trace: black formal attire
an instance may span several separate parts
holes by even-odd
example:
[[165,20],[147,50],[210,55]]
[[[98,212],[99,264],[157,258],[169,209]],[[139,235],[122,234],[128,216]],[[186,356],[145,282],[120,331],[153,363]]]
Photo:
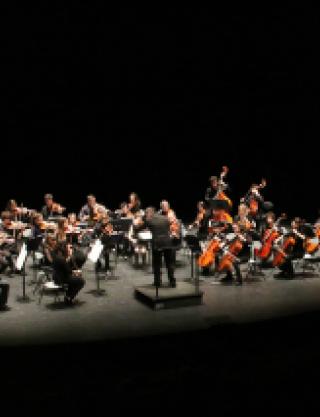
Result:
[[174,275],[174,251],[172,243],[170,236],[170,223],[167,217],[159,214],[155,214],[150,220],[146,221],[146,225],[152,234],[152,245],[153,265],[154,281],[154,285],[159,286],[161,285],[161,270],[162,258],[164,257],[166,267],[169,281],[172,286],[176,286],[176,281]]
[[74,277],[72,273],[72,269],[78,269],[79,267],[72,257],[68,262],[62,255],[53,254],[53,277],[54,281],[57,285],[61,285],[66,284],[68,288],[67,289],[66,296],[71,299],[74,299],[78,293],[85,285],[85,280],[81,277]]

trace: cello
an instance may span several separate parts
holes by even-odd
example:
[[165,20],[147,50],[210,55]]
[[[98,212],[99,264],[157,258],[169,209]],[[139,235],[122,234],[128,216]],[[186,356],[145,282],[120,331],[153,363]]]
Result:
[[[265,179],[262,179],[260,184],[256,186],[252,186],[250,190],[252,195],[251,196],[249,202],[249,212],[254,218],[257,214],[259,209],[259,202],[255,197],[254,195],[257,194],[256,195],[260,196],[259,191],[260,190],[266,187],[267,183]],[[255,192],[252,191],[255,190]]]
[[221,241],[218,237],[214,237],[208,244],[206,248],[202,254],[200,256],[197,261],[198,265],[203,268],[204,268],[208,267],[214,263],[216,254],[220,249],[220,245]]

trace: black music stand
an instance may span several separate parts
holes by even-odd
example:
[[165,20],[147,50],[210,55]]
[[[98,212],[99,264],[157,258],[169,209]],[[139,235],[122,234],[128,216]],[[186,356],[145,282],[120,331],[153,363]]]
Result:
[[208,202],[208,206],[209,210],[222,210],[229,211],[230,209],[230,207],[227,201],[222,199],[209,199]]
[[18,260],[22,253],[23,248],[25,248],[25,256],[23,260],[21,261],[22,263],[21,269],[19,268],[21,272],[22,278],[22,296],[17,297],[17,301],[23,303],[28,303],[32,301],[28,295],[27,297],[26,290],[26,267],[27,253],[27,249],[25,243],[24,245],[21,249],[20,253],[18,256]]
[[96,260],[95,260],[91,259],[89,254],[89,258],[91,261],[93,260],[94,266],[95,276],[96,284],[96,288],[88,292],[90,293],[98,297],[98,296],[102,296],[106,294],[106,290],[101,288],[100,285],[100,278],[98,264],[99,260],[103,250],[103,248],[100,248],[101,252],[93,256],[97,256]]
[[198,284],[199,284],[199,269],[197,261],[201,253],[201,249],[199,239],[196,235],[192,234],[185,236],[185,240],[191,252],[191,274],[190,278],[188,278],[184,281],[190,282],[194,282]]

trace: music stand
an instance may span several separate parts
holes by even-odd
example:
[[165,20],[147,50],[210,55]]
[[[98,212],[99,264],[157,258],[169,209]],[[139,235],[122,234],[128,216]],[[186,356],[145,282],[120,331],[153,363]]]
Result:
[[208,208],[211,210],[222,210],[229,211],[230,209],[230,207],[227,201],[222,199],[212,199],[208,200]]
[[88,259],[94,264],[95,273],[96,285],[96,289],[95,289],[90,292],[97,296],[101,296],[105,294],[106,290],[100,288],[100,278],[99,276],[97,264],[102,252],[104,248],[104,247],[100,239],[97,239],[88,255]]
[[196,284],[196,280],[199,284],[199,269],[198,265],[197,260],[201,252],[201,249],[199,239],[195,234],[189,234],[185,236],[185,240],[191,252],[191,277],[186,279],[186,281],[191,282],[195,282]]
[[30,302],[31,300],[26,294],[26,267],[27,251],[27,247],[25,243],[23,243],[20,252],[16,261],[16,266],[15,266],[17,271],[21,271],[22,275],[22,296],[18,297],[17,301],[21,302],[26,303]]

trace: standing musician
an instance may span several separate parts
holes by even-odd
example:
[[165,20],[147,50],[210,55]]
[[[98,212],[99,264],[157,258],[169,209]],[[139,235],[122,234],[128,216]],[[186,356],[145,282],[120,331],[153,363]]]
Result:
[[71,244],[67,244],[66,242],[61,242],[56,245],[52,255],[53,276],[54,282],[58,285],[67,285],[67,290],[65,298],[65,303],[69,305],[73,304],[75,298],[79,292],[84,286],[85,282],[81,275],[82,262],[77,262],[74,256],[74,252]]
[[45,204],[42,208],[41,212],[43,216],[44,220],[48,220],[48,218],[52,217],[61,216],[62,214],[66,209],[59,204],[55,202],[54,202],[52,194],[45,194],[44,198]]
[[164,257],[167,272],[170,285],[172,288],[176,287],[176,280],[174,274],[174,251],[171,239],[170,223],[167,216],[157,213],[153,207],[146,208],[145,219],[136,218],[135,224],[142,229],[146,227],[152,232],[152,244],[153,266],[154,280],[153,284],[157,287],[161,286],[161,271],[162,257]]
[[103,216],[107,215],[108,211],[104,205],[97,203],[96,198],[94,195],[91,194],[87,196],[87,202],[81,209],[79,215],[80,221],[85,222],[90,221],[95,222],[100,220]]
[[207,189],[205,195],[205,199],[208,210],[212,208],[212,200],[225,200],[228,205],[228,212],[232,206],[232,202],[226,194],[227,191],[231,191],[228,185],[224,180],[225,177],[229,171],[228,167],[224,166],[223,165],[221,173],[219,178],[215,176],[211,176],[209,179],[210,185]]

